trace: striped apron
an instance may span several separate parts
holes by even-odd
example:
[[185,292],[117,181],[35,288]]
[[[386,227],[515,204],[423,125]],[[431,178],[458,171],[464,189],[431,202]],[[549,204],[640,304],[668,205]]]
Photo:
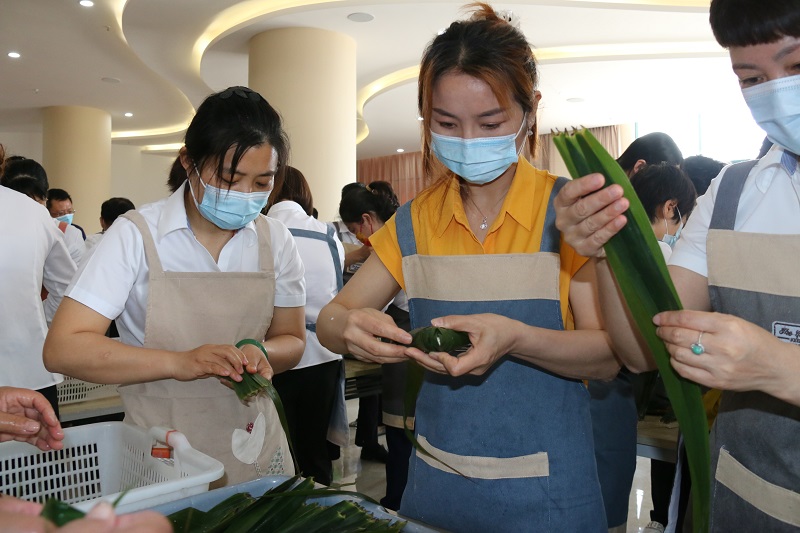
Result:
[[[759,391],[737,392],[725,391],[711,435],[712,469],[714,476],[712,491],[711,532],[743,531],[776,532],[797,531],[800,526],[800,408]],[[797,259],[800,255],[800,236],[746,233],[734,230],[739,201],[745,181],[754,162],[744,162],[728,169],[720,185],[709,229],[707,244],[709,292],[712,310],[737,316],[762,327],[784,341],[800,344],[800,293],[794,281]]]
[[[416,404],[416,436],[421,446],[468,477],[456,474],[438,462],[418,453],[411,456],[408,481],[399,513],[451,531],[606,532],[606,522],[594,458],[588,392],[580,381],[563,378],[516,358],[505,355],[483,375],[454,377],[427,372]],[[560,179],[552,190],[539,253],[444,256],[418,256],[409,203],[397,210],[396,221],[403,271],[413,328],[429,325],[431,319],[449,314],[495,313],[539,327],[558,330],[564,329],[559,295],[560,235],[555,226],[553,199],[565,180]]]

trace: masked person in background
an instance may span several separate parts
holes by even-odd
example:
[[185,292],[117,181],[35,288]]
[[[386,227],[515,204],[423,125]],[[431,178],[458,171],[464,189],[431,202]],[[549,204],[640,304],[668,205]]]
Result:
[[[428,45],[421,62],[418,94],[419,112],[423,119],[423,165],[432,184],[370,237],[374,252],[336,298],[321,312],[317,330],[320,341],[334,351],[383,364],[414,359],[427,370],[416,405],[415,432],[417,440],[434,458],[419,452],[412,454],[400,514],[452,531],[558,531],[607,532],[607,528],[594,457],[588,395],[581,378],[609,379],[620,370],[598,315],[593,267],[561,241],[551,202],[566,180],[532,167],[521,154],[526,147],[535,148],[538,74],[534,57],[525,35],[488,5],[480,3],[469,20],[454,22]],[[408,348],[412,336],[397,326],[389,315],[379,312],[402,287],[407,293],[412,328],[432,325],[468,332],[472,347],[459,357]],[[400,344],[382,343],[380,337]]]
[[[78,378],[97,383],[119,383],[127,421],[144,427],[165,426],[183,432],[195,448],[223,462],[225,469],[224,483],[237,483],[272,474],[293,473],[292,459],[274,405],[261,394],[245,405],[219,378],[241,381],[243,373],[258,373],[267,378],[296,366],[305,347],[303,266],[291,234],[281,222],[259,215],[270,194],[277,169],[286,164],[289,147],[278,113],[257,93],[241,86],[210,95],[199,108],[186,132],[185,143],[168,182],[172,196],[118,217],[75,277],[54,319],[44,350],[45,365]],[[121,343],[103,336],[115,318]],[[247,338],[253,343],[234,346]]]
[[[800,203],[798,161],[800,150],[800,11],[795,0],[776,0],[765,4],[756,0],[711,0],[710,25],[719,44],[727,48],[747,106],[774,145],[761,159],[727,166],[700,199],[669,260],[669,271],[685,310],[661,313],[653,317],[660,337],[666,342],[674,369],[684,377],[705,386],[724,390],[719,412],[711,431],[712,477],[711,532],[748,531],[795,532],[800,525],[800,450],[796,444],[800,428],[800,346],[800,293],[795,289],[796,263],[800,248]],[[601,248],[627,221],[622,214],[629,206],[617,185],[602,190],[603,176],[591,175],[565,185],[555,202],[560,226],[568,243],[596,262],[604,316],[619,356],[634,372],[656,368],[648,349],[639,344]]]

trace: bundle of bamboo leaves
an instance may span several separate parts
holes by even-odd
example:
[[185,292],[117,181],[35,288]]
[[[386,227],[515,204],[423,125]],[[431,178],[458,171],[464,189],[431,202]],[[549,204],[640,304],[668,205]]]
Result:
[[683,435],[692,482],[693,512],[693,531],[700,533],[708,532],[711,480],[707,421],[702,402],[700,387],[678,375],[671,366],[669,354],[663,342],[656,334],[656,328],[652,321],[654,314],[669,310],[678,310],[682,307],[645,211],[624,171],[588,130],[582,129],[571,134],[566,132],[553,134],[553,141],[573,178],[595,173],[602,173],[606,180],[605,186],[616,184],[621,186],[631,206],[625,214],[629,222],[604,247],[608,261],[631,313],[656,362]]

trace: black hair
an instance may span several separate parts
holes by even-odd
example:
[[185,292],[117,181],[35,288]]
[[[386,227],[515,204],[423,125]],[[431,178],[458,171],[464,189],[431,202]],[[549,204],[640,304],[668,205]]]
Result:
[[655,222],[657,218],[657,209],[669,200],[677,200],[677,208],[673,216],[673,222],[679,222],[680,218],[689,216],[694,208],[697,195],[694,185],[685,173],[677,166],[667,163],[660,163],[651,165],[646,165],[635,174],[630,181],[646,212],[651,222]]
[[101,205],[101,217],[105,223],[109,226],[122,214],[135,209],[135,207],[132,201],[123,197],[114,197],[104,201]]
[[800,37],[800,7],[797,0],[712,0],[710,5],[709,20],[714,35],[718,43],[724,48],[749,46],[776,42],[786,36]]
[[354,190],[361,189],[365,188],[367,186],[363,183],[359,182],[354,182],[346,184],[342,189],[341,192],[341,198],[343,198],[350,192]]
[[72,200],[68,192],[62,189],[56,188],[52,189],[49,189],[47,195],[47,208],[49,209],[54,201],[64,201],[68,200],[72,203]]
[[377,180],[369,183],[367,189],[371,190],[373,193],[377,193],[387,197],[396,210],[400,206],[398,198],[389,181]]
[[41,188],[46,192],[49,188],[49,183],[46,171],[43,166],[34,160],[17,156],[12,156],[5,159],[5,166],[2,177],[0,180],[0,185],[5,185],[11,180],[15,178],[25,176],[30,177],[36,180]]
[[696,155],[685,158],[681,167],[694,185],[698,196],[702,196],[707,190],[712,180],[718,176],[725,163],[711,158],[700,155]]
[[638,160],[644,160],[648,164],[655,164],[665,162],[674,165],[679,165],[684,160],[681,152],[674,140],[667,134],[660,132],[652,132],[634,140],[623,153],[619,157],[617,161],[626,173],[630,173]]
[[381,185],[374,189],[371,187],[355,188],[342,198],[339,208],[339,213],[344,223],[359,223],[364,213],[374,213],[380,221],[385,223],[396,211],[399,206],[393,190],[387,182],[377,182]]
[[[241,158],[248,149],[268,144],[276,151],[278,160],[278,170],[286,165],[289,157],[289,143],[288,138],[282,126],[282,120],[278,112],[258,93],[246,87],[238,86],[208,96],[200,106],[186,131],[184,142],[187,155],[199,172],[208,162],[216,164],[216,174],[223,178],[224,157],[230,149],[234,149],[230,170],[233,174]],[[187,178],[187,171],[175,172],[175,166],[168,179],[168,186],[173,192],[179,188]]]
[[42,188],[40,182],[34,178],[26,175],[21,175],[6,182],[5,186],[10,189],[14,190],[23,194],[38,202],[47,198],[47,191]]
[[307,181],[302,172],[291,166],[286,166],[283,172],[279,172],[275,184],[275,189],[270,197],[270,201],[267,207],[281,201],[287,200],[295,202],[300,205],[304,212],[310,216],[312,215],[313,205],[313,199],[310,188]]

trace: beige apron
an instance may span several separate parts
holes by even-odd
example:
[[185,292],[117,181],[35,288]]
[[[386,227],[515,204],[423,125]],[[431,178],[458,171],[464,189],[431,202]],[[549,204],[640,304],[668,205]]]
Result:
[[[164,272],[151,233],[144,219],[139,213],[131,211],[124,215],[137,226],[143,237],[145,255],[149,268],[149,290],[146,317],[144,347],[185,352],[205,344],[233,344],[245,338],[263,340],[271,322],[274,302],[275,277],[268,224],[260,216],[255,220],[259,242],[260,272]],[[286,438],[271,400],[262,394],[246,405],[215,377],[186,382],[168,379],[119,387],[126,414],[125,422],[145,427],[166,426],[183,432],[194,448],[221,461],[225,467],[225,476],[211,488],[239,483],[268,475],[293,474],[294,470]]]

